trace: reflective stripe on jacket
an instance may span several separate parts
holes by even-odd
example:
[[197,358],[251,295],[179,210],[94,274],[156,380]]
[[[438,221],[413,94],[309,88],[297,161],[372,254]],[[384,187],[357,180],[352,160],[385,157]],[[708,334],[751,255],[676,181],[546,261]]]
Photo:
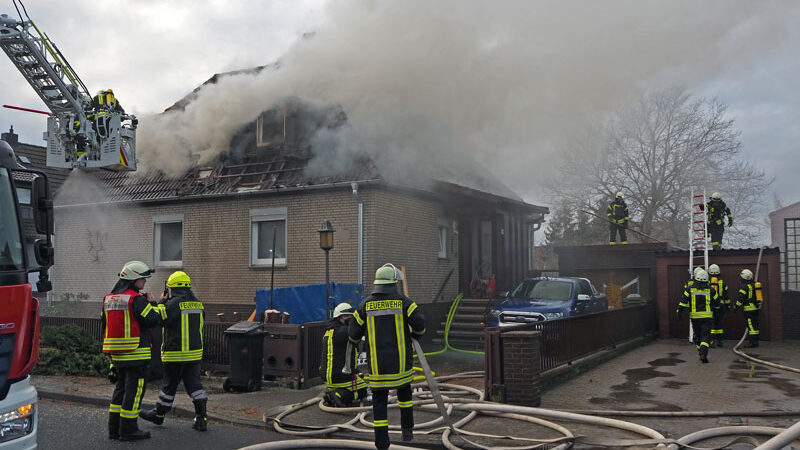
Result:
[[694,319],[713,318],[713,309],[719,308],[719,299],[715,289],[709,286],[705,287],[697,287],[701,284],[695,282],[691,287],[684,291],[683,296],[683,300],[678,306],[690,309],[690,318]]
[[425,333],[425,320],[421,312],[412,300],[399,294],[372,293],[356,310],[349,326],[349,339],[356,344],[362,336],[366,336],[370,371],[369,384],[374,389],[387,389],[402,386],[411,382],[413,377],[413,349],[409,330],[418,336]]
[[102,309],[106,324],[104,332],[103,345],[103,353],[123,353],[132,352],[138,348],[140,343],[140,332],[138,320],[132,320],[133,310],[133,299],[140,294],[131,288],[119,294],[108,294],[104,296]]
[[747,312],[752,311],[756,311],[760,309],[760,305],[758,301],[755,296],[754,288],[754,284],[749,281],[742,283],[738,293],[739,293],[739,297],[736,303],[736,307],[742,307],[744,304],[743,310]]
[[195,297],[189,288],[172,288],[172,297],[164,304],[159,306],[159,312],[163,320],[164,333],[162,347],[162,362],[189,362],[203,360],[203,341],[204,307],[203,303]]

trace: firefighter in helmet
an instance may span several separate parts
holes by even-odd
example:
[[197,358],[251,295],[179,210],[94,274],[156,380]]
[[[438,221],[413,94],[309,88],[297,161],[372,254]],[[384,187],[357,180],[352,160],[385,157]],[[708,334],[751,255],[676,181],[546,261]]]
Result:
[[738,292],[738,298],[733,311],[743,308],[745,319],[748,329],[748,343],[746,347],[754,348],[759,346],[759,314],[761,307],[761,302],[757,297],[755,293],[755,288],[753,280],[753,273],[748,269],[743,269],[740,274],[740,288]]
[[685,290],[683,294],[683,299],[679,304],[677,310],[677,316],[680,319],[685,309],[689,309],[693,335],[693,341],[698,351],[700,359],[703,363],[708,363],[708,350],[710,346],[711,336],[711,328],[713,320],[713,310],[719,307],[719,300],[715,289],[709,285],[709,280],[708,273],[703,268],[695,272],[694,282],[691,287]]
[[119,279],[110,293],[104,296],[102,310],[104,328],[103,333],[103,351],[111,355],[112,362],[109,377],[116,376],[116,385],[112,395],[109,411],[109,439],[138,440],[150,438],[150,432],[139,430],[137,422],[138,409],[145,391],[145,378],[151,355],[149,328],[162,325],[162,319],[155,307],[148,302],[154,300],[152,294],[140,292],[153,271],[142,261],[128,261],[119,273]]
[[109,136],[109,120],[112,114],[125,114],[124,110],[114,95],[113,90],[108,89],[98,91],[92,99],[90,106],[90,111],[87,115],[87,119],[91,120],[94,124],[96,134],[100,139]]
[[139,416],[143,419],[158,425],[163,425],[165,414],[171,409],[179,383],[183,381],[187,393],[192,399],[195,411],[193,429],[200,431],[207,431],[207,402],[208,396],[200,380],[203,351],[203,338],[204,304],[193,295],[191,279],[184,271],[176,271],[170,275],[166,283],[167,291],[159,301],[158,310],[163,320],[164,330],[162,349],[162,359],[164,366],[164,375],[160,392],[154,409],[147,411],[140,411]]
[[711,196],[710,201],[706,203],[708,223],[708,229],[711,239],[712,249],[715,250],[721,249],[725,226],[724,219],[727,215],[727,226],[730,227],[733,225],[732,215],[730,209],[722,199],[720,192],[714,192]]
[[708,272],[711,277],[711,284],[715,289],[719,298],[720,307],[713,312],[713,322],[711,330],[711,336],[712,340],[711,345],[717,347],[723,347],[724,329],[722,323],[725,314],[730,307],[731,303],[728,292],[728,286],[720,276],[720,267],[716,264],[710,264]]
[[609,245],[616,245],[616,235],[619,233],[621,244],[628,244],[626,233],[628,227],[629,217],[629,213],[628,208],[623,198],[623,194],[620,190],[616,195],[614,200],[609,205],[607,209],[607,217],[609,221],[609,228],[610,234]]
[[414,421],[411,384],[414,372],[412,363],[413,349],[411,339],[421,337],[425,331],[425,318],[414,301],[398,292],[397,284],[402,278],[402,273],[393,264],[387,264],[376,270],[374,282],[374,291],[355,311],[349,327],[349,339],[355,346],[364,335],[367,343],[370,373],[368,381],[373,393],[374,436],[377,449],[382,450],[388,449],[390,445],[387,409],[389,389],[396,389],[401,418],[402,437],[404,441],[412,441]]
[[346,359],[349,325],[355,311],[349,303],[341,303],[334,308],[333,317],[328,324],[322,340],[322,352],[320,366],[320,373],[324,378],[327,389],[325,396],[326,403],[338,407],[350,406],[354,401],[367,399],[367,383],[361,376],[356,373],[356,346],[351,346],[350,374],[342,373]]

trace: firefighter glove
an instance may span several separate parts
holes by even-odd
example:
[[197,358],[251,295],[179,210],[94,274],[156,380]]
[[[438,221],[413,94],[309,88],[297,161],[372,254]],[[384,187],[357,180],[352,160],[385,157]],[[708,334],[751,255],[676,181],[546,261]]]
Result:
[[682,318],[683,312],[683,308],[679,307],[676,310],[676,316],[679,320]]
[[734,224],[733,223],[732,217],[729,217],[728,220],[728,227],[730,227]]
[[628,228],[628,222],[623,220],[622,225],[623,228],[626,229]]
[[117,369],[113,362],[111,362],[108,367],[107,376],[110,382],[114,384],[116,384],[118,377]]

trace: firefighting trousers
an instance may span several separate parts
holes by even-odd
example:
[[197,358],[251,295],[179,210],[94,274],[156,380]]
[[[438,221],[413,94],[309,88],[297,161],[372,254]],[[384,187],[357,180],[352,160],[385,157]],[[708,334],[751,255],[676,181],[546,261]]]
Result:
[[748,329],[748,334],[751,338],[755,337],[756,339],[759,335],[759,311],[757,310],[755,311],[745,311],[744,314],[745,319]]
[[[389,390],[373,390],[373,406],[375,445],[379,449],[388,449],[390,444],[388,428],[388,400]],[[412,392],[410,383],[397,388],[398,405],[400,409],[401,417],[401,428],[405,430],[410,430],[414,428]]]
[[724,305],[717,310],[714,310],[713,317],[713,322],[712,327],[710,332],[711,336],[714,340],[721,340],[724,334],[724,330],[722,324],[727,309]]
[[609,228],[610,234],[609,243],[613,245],[616,243],[616,237],[617,233],[619,233],[621,244],[627,244],[627,240],[626,229],[621,225],[613,223],[609,223]]
[[711,338],[711,328],[713,319],[709,318],[705,318],[703,319],[691,319],[693,334],[693,342],[697,348],[701,357],[707,356]]
[[714,250],[719,249],[720,250],[724,232],[724,225],[716,225],[708,224],[708,230],[711,237],[711,245]]
[[179,383],[183,381],[184,387],[188,395],[190,395],[193,401],[207,400],[208,396],[201,382],[200,377],[201,362],[199,361],[181,363],[169,362],[164,363],[164,376],[162,382],[162,387],[156,405],[158,414],[164,414],[170,410],[174,401]]
[[141,365],[118,367],[118,378],[112,396],[109,411],[111,417],[110,420],[115,420],[117,416],[121,419],[124,426],[127,421],[127,428],[133,428],[134,432],[137,427],[130,425],[136,423],[139,408],[146,389],[145,375],[146,375],[148,361],[144,361]]

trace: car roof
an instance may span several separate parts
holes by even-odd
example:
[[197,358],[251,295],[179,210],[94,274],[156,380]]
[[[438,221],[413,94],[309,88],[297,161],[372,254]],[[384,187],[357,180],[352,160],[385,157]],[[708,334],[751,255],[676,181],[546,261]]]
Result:
[[587,280],[586,278],[578,277],[552,277],[544,276],[542,277],[531,277],[523,279],[522,282],[533,281],[542,281],[546,280],[551,281],[557,281],[572,282],[580,280]]

